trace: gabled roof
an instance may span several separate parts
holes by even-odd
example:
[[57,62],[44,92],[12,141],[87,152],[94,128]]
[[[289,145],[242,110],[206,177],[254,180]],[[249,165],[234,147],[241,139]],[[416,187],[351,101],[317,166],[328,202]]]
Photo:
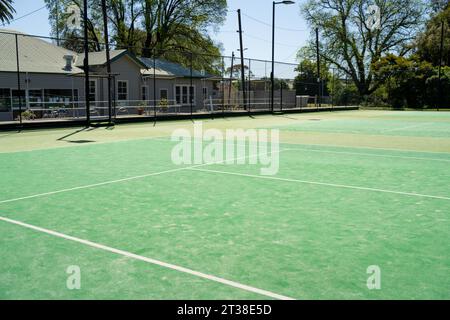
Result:
[[84,72],[75,66],[69,71],[65,70],[66,62],[64,58],[65,55],[72,55],[77,58],[77,53],[71,51],[57,46],[51,43],[35,37],[31,37],[17,31],[5,29],[0,29],[0,71],[13,72],[17,72],[16,46],[15,35],[18,34],[19,58],[20,72],[25,72],[67,74]]
[[[177,78],[187,78],[191,77],[191,73],[190,69],[183,66],[179,64],[171,62],[161,59],[155,59],[156,72],[155,72],[157,76]],[[140,57],[139,59],[146,65],[147,69],[144,73],[144,75],[149,75],[149,76],[153,75],[153,65],[154,63],[152,58],[148,58]],[[208,78],[212,76],[210,75],[193,69],[192,74],[192,78]]]
[[[113,62],[123,57],[123,56],[127,56],[131,59],[142,68],[147,68],[147,66],[138,58],[133,54],[124,49],[120,50],[110,50],[110,58],[111,62]],[[107,64],[106,58],[106,54],[104,50],[100,52],[89,52],[89,66],[103,66]],[[84,54],[80,54],[77,64],[78,67],[83,67]]]

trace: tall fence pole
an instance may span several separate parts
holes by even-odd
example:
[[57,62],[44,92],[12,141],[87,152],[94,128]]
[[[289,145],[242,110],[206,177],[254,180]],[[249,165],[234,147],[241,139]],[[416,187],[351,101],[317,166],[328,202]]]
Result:
[[241,11],[240,9],[239,9],[237,10],[238,14],[239,33],[240,43],[240,48],[241,68],[241,80],[242,84],[241,85],[243,96],[244,111],[245,110],[247,110],[246,88],[245,81],[245,69],[243,40],[242,33]]
[[321,106],[321,75],[320,58],[319,39],[319,30],[320,29],[316,28],[316,41],[317,67],[317,73],[318,79],[317,77],[318,89],[318,103],[319,109]]
[[[193,98],[191,95],[191,90],[195,90],[193,88],[193,55],[191,51],[190,56],[190,87],[188,91],[188,94],[190,102],[190,114],[192,120],[193,112]],[[195,97],[195,93],[194,91],[194,95]]]
[[156,125],[157,118],[156,101],[156,53],[157,52],[153,51],[153,96],[154,104],[153,102],[154,108],[154,121]]
[[230,81],[228,91],[228,105],[230,108],[231,104],[231,90],[233,78],[234,60],[235,55],[233,51],[232,54],[231,62],[230,73]]
[[85,55],[84,60],[85,84],[85,88],[86,118],[86,127],[90,127],[90,91],[89,68],[89,48],[88,29],[87,25],[88,15],[88,7],[87,0],[84,0],[84,51]]
[[[19,121],[21,126],[22,124],[22,100],[21,87],[20,70],[20,66],[19,49],[19,45],[18,36],[16,33],[15,35],[16,54],[17,72],[18,90],[19,110]],[[14,103],[12,107],[13,113],[13,119],[14,117]]]
[[111,80],[111,70],[110,47],[109,43],[108,22],[106,0],[102,0],[102,9],[104,28],[105,47],[106,53],[106,57],[107,61],[106,65],[107,69],[108,91],[108,110],[109,114],[108,119],[109,124],[112,124],[112,103]]
[[439,83],[439,94],[440,98],[438,103],[437,110],[439,110],[439,104],[443,102],[444,100],[443,94],[442,77],[442,69],[443,59],[444,39],[444,20],[442,20],[441,23],[441,30],[440,49],[439,69],[438,73]]
[[251,59],[249,59],[249,69],[248,86],[248,101],[249,101],[248,105],[249,113],[251,113]]

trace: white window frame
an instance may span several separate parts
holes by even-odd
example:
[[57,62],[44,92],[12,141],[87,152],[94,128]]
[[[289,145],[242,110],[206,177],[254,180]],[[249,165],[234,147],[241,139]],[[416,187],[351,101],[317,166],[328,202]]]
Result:
[[[95,98],[94,101],[90,101],[92,104],[92,102],[96,102],[98,99],[98,86],[97,79],[91,79],[89,80],[90,84],[92,81],[94,84],[95,91],[94,94]],[[91,95],[90,90],[91,87],[89,83],[89,91],[86,96]]]
[[[150,100],[149,93],[149,86],[147,85],[142,85],[141,88],[141,100],[146,101]],[[143,94],[143,89],[145,89],[145,95],[146,99],[144,99]],[[128,89],[127,90],[128,92]]]
[[160,88],[159,91],[159,100],[161,101],[162,98],[161,91],[166,91],[167,95],[166,99],[169,100],[169,90],[166,88]]
[[[194,106],[196,103],[196,86],[194,83],[192,86],[189,84],[176,84],[174,87],[174,99],[177,104],[184,105],[184,106],[192,104],[190,102],[191,98],[190,91],[190,87],[194,88],[193,89],[193,97],[192,102]],[[187,88],[187,103],[183,103],[183,88]],[[176,90],[178,86],[180,89],[180,98],[181,100],[178,104],[178,101],[176,99]]]
[[[116,91],[117,97],[117,101],[128,101],[129,99],[129,81],[127,80],[117,80],[117,87]],[[126,83],[126,99],[119,99],[119,83]]]

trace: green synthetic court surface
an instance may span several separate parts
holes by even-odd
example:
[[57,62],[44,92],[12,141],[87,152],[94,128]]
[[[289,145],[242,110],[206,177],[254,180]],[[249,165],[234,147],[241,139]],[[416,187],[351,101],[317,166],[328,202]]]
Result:
[[[450,299],[450,112],[412,112],[356,111],[350,112],[210,120],[203,123],[206,128],[278,128],[281,132],[280,170],[276,176],[260,176],[260,166],[215,164],[196,167],[174,165],[171,160],[171,132],[178,128],[193,129],[190,121],[132,125],[84,130],[66,129],[0,133],[0,233],[0,299],[383,299]],[[367,289],[367,268],[372,265],[381,267],[381,290]],[[81,290],[68,290],[66,284],[68,266],[80,266]]]

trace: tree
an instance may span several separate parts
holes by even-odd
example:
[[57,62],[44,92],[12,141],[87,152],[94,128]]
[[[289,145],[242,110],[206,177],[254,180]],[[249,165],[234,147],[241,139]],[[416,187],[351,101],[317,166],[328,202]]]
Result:
[[[188,66],[192,64],[197,69],[216,70],[217,60],[220,56],[220,48],[208,35],[209,30],[216,27],[223,22],[226,16],[227,6],[227,0],[108,0],[108,19],[110,27],[111,39],[116,49],[126,49],[135,54],[150,57],[154,55]],[[73,2],[82,12],[82,0],[45,0],[50,10],[50,18],[54,36],[57,30],[66,38],[76,38],[82,36],[81,30],[70,30],[66,25],[68,6]],[[87,24],[89,32],[89,37],[92,42],[92,50],[101,50],[101,43],[103,39],[103,21],[101,15],[100,0],[88,0],[89,12],[89,18]],[[62,43],[67,47],[73,47],[72,41]],[[189,53],[193,53],[194,60]]]
[[[421,0],[375,0],[374,2],[380,9],[380,28],[374,28],[369,22],[369,2],[362,0],[309,0],[302,8],[305,17],[310,26],[314,28],[318,27],[321,32],[321,42],[320,46],[321,58],[347,75],[353,82],[357,88],[360,96],[364,97],[376,91],[382,83],[375,81],[371,65],[390,52],[403,56],[411,50],[410,43],[415,37],[417,29],[421,26],[425,8]],[[310,46],[313,51],[314,44],[312,41]]]
[[[317,62],[310,60],[311,56],[308,57],[307,52],[305,51],[303,57],[296,70],[298,73],[294,81],[294,86],[296,90],[297,95],[308,95],[310,96],[319,95],[320,89],[320,85],[318,81],[317,66]],[[327,64],[322,60],[321,67],[321,79],[324,83],[323,84],[324,92],[321,94],[325,96],[329,95],[328,87],[328,83],[331,77]],[[302,54],[298,56],[301,58]]]
[[425,31],[418,37],[417,46],[417,54],[424,60],[430,62],[435,66],[439,66],[440,56],[441,23],[444,22],[444,27],[446,31],[444,35],[443,65],[450,66],[450,6],[446,6],[448,7],[432,17],[428,22]]
[[432,95],[428,94],[431,89],[430,85],[435,84],[434,80],[429,81],[437,76],[437,69],[433,67],[430,63],[422,61],[416,55],[409,58],[401,57],[390,54],[383,58],[373,65],[374,74],[376,79],[384,84],[387,94],[386,100],[395,108],[409,107],[412,108],[422,108],[427,105],[432,106],[439,102],[437,93]]
[[[72,27],[68,22],[73,13],[70,10],[71,6],[77,7],[80,14],[83,17],[84,11],[83,0],[45,0],[45,2],[49,11],[49,20],[51,27],[53,37],[55,37],[59,43],[59,45],[75,52],[83,52],[83,36],[84,21],[81,21],[81,28]],[[103,35],[102,27],[101,2],[100,0],[88,0],[88,8],[89,6],[87,25],[90,50],[93,51],[99,51],[102,49]]]
[[4,24],[8,23],[13,19],[13,15],[15,12],[15,10],[12,5],[13,0],[0,0],[0,22],[4,23]]

